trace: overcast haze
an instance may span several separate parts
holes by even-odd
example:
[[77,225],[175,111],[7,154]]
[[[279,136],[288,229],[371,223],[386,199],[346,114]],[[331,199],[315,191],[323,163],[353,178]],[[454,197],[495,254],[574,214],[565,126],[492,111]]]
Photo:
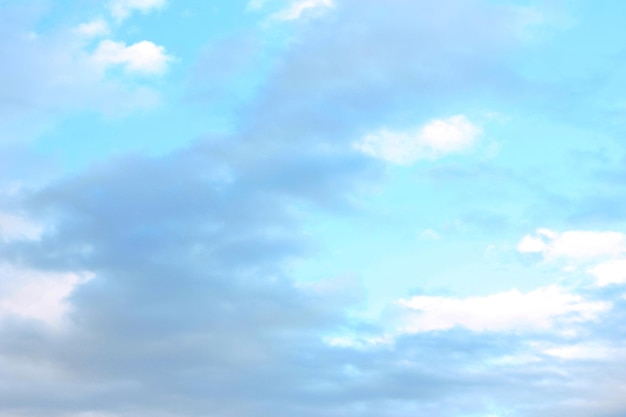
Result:
[[0,417],[626,417],[626,3],[620,0],[84,0],[78,1],[0,0]]

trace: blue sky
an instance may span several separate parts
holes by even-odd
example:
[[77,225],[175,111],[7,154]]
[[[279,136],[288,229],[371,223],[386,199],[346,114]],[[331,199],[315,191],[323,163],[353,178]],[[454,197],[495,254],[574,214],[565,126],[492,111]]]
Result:
[[194,2],[177,0],[0,1],[0,417],[535,417],[625,416],[626,214],[626,33],[623,22],[626,4],[620,1],[560,0],[243,0]]

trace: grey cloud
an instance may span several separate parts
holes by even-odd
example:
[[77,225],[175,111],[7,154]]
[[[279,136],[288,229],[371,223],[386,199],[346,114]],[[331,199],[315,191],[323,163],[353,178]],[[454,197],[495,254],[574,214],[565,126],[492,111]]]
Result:
[[[20,401],[19,386],[6,390],[7,408],[36,416],[41,410],[62,415],[70,409],[87,410],[88,406],[115,411],[138,407],[154,410],[164,408],[193,415],[227,407],[237,410],[237,401],[258,411],[267,397],[285,401],[290,396],[283,392],[306,368],[314,372],[316,357],[327,349],[318,335],[343,324],[343,305],[295,287],[285,271],[284,261],[306,253],[309,245],[298,230],[296,213],[289,207],[293,204],[331,209],[366,165],[341,163],[346,157],[338,155],[336,161],[326,155],[308,159],[297,170],[291,159],[270,157],[246,164],[255,148],[234,142],[227,145],[240,150],[233,153],[204,143],[162,158],[127,157],[107,163],[24,196],[24,208],[55,225],[37,242],[8,242],[2,247],[6,259],[43,270],[90,270],[96,274],[94,280],[80,287],[72,296],[71,331],[57,338],[36,332],[29,336],[22,327],[5,329],[1,352],[14,362],[20,356],[53,364],[67,382],[55,387],[52,379],[42,383],[42,389],[31,388],[29,401]],[[75,392],[74,381],[81,381],[77,395],[68,397],[60,395],[66,388]],[[100,391],[116,405],[105,406]],[[236,415],[251,415],[252,411],[230,411]],[[226,406],[219,405],[220,399],[229,399]],[[266,380],[275,381],[276,386],[266,384]]]

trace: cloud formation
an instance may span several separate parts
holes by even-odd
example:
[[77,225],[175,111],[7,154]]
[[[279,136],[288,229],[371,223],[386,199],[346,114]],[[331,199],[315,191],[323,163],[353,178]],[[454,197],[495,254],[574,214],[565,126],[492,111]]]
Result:
[[415,130],[397,132],[384,129],[366,136],[353,146],[364,153],[396,164],[409,165],[421,159],[431,159],[466,150],[476,141],[482,129],[474,125],[463,114],[443,119],[436,119]]
[[71,307],[67,299],[77,286],[86,282],[93,276],[88,273],[52,273],[48,271],[40,271],[19,269],[9,264],[0,266],[0,307],[0,327],[3,321],[19,319],[36,320],[51,326],[57,326],[61,325]]
[[0,34],[3,40],[0,46],[0,56],[5,63],[0,70],[0,87],[3,93],[0,103],[0,126],[2,133],[0,144],[30,143],[37,136],[65,118],[68,113],[75,111],[93,111],[110,115],[127,114],[138,108],[151,108],[160,102],[160,95],[152,86],[135,77],[131,79],[123,74],[111,74],[106,72],[106,66],[121,65],[131,73],[135,72],[155,74],[165,70],[170,59],[162,47],[147,41],[126,46],[123,42],[103,41],[93,56],[89,41],[85,36],[103,35],[106,28],[104,21],[92,21],[83,26],[68,28],[49,27],[44,33],[36,34],[30,30],[37,24],[38,17],[19,7],[1,6],[0,11]]
[[[614,386],[626,373],[621,346],[625,340],[622,263],[588,270],[611,287],[571,288],[547,282],[531,290],[510,290],[470,295],[424,295],[402,298],[392,317],[364,318],[357,313],[367,296],[353,278],[344,279],[331,267],[313,284],[298,282],[297,261],[314,256],[324,242],[313,241],[317,218],[365,219],[354,241],[375,239],[367,191],[380,186],[382,168],[371,156],[401,164],[468,150],[482,131],[464,115],[439,118],[469,107],[471,96],[505,97],[523,84],[509,66],[508,55],[518,47],[524,19],[516,6],[476,0],[411,1],[344,0],[318,19],[301,18],[279,48],[261,52],[268,68],[229,129],[221,133],[207,133],[170,153],[122,155],[0,196],[4,214],[0,218],[0,417],[139,417],[254,416],[297,417],[536,416],[574,417],[620,415],[626,408],[623,393]],[[77,34],[23,36],[27,23],[0,26],[0,52],[15,58],[0,69],[4,89],[30,104],[44,104],[59,111],[101,108],[100,93],[114,106],[128,101],[128,85],[137,86],[133,72],[160,75],[171,61],[164,48],[148,41],[136,43],[102,40],[93,52]],[[517,250],[551,261],[581,262],[586,268],[622,259],[623,232],[541,229],[520,239]],[[163,6],[163,2],[113,2],[118,19]],[[421,216],[429,196],[412,188],[396,199]],[[418,282],[425,274],[432,238],[410,256],[422,256],[408,273]],[[439,172],[471,180],[510,173],[498,168]],[[442,244],[455,238],[456,229],[406,222],[403,230],[442,230]],[[294,18],[304,17],[312,6],[330,2],[293,2]],[[458,282],[478,282],[484,277],[458,268]],[[103,26],[86,24],[83,35],[104,36]],[[505,281],[514,268],[507,264],[493,275]],[[394,280],[392,265],[377,278],[385,284]],[[191,140],[176,133],[161,133],[177,144]],[[520,221],[526,228],[507,243],[518,242],[531,220],[523,214]],[[233,68],[258,62],[233,56]],[[390,127],[413,126],[416,120],[431,121],[408,131]],[[452,202],[457,205],[467,191],[458,187]],[[417,195],[418,203],[405,203],[408,194]],[[3,99],[3,109],[15,109],[15,104]]]
[[302,0],[293,2],[285,9],[274,14],[273,17],[279,20],[296,20],[312,13],[320,13],[335,6],[333,0]]
[[103,36],[110,34],[111,29],[105,20],[101,18],[84,23],[82,23],[75,28],[75,31],[79,34],[88,38],[98,37]]
[[516,290],[480,297],[474,297],[465,299],[431,296],[418,296],[399,301],[399,306],[407,309],[406,324],[402,330],[411,333],[449,329],[460,326],[479,332],[492,331],[550,330],[558,321],[573,322],[587,321],[597,319],[599,314],[610,308],[610,304],[585,300],[581,297],[557,286],[548,286],[524,294]]
[[547,229],[538,229],[534,235],[527,235],[518,243],[518,250],[523,253],[535,253],[540,254],[549,260],[562,259],[577,262],[595,260],[623,254],[626,249],[626,235],[620,232],[608,231],[568,231],[560,233]]
[[622,284],[626,283],[626,259],[618,259],[620,258],[607,261],[594,266],[588,269],[589,273],[596,277],[598,286],[605,286],[617,284]]
[[118,65],[123,66],[127,72],[148,75],[163,74],[167,69],[167,65],[173,59],[166,54],[164,47],[156,45],[149,41],[141,41],[128,46],[122,42],[116,42],[109,40],[103,40],[98,46],[93,54],[94,61],[107,67]]

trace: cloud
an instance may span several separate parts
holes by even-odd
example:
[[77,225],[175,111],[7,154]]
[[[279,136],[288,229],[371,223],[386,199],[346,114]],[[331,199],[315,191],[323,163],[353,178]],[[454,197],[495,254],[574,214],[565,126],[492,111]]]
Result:
[[464,151],[474,144],[482,130],[474,125],[463,114],[443,119],[436,119],[417,129],[409,131],[392,131],[384,129],[366,136],[354,144],[354,147],[364,153],[396,164],[409,165],[420,159],[441,157],[448,154]]
[[263,8],[267,2],[267,0],[249,0],[246,6],[246,10],[258,10]]
[[559,345],[550,345],[536,344],[532,347],[536,347],[542,354],[548,355],[562,359],[571,360],[579,359],[588,360],[603,360],[614,358],[623,357],[624,353],[623,350],[612,346],[606,346],[596,343],[590,343],[586,343]]
[[133,12],[138,11],[142,13],[147,13],[154,10],[159,9],[165,6],[167,0],[112,0],[109,4],[109,8],[112,16],[118,20],[123,20],[129,17]]
[[141,41],[128,46],[122,42],[116,42],[109,40],[103,40],[98,46],[93,55],[93,60],[98,63],[108,67],[119,65],[124,67],[127,72],[148,75],[163,74],[167,69],[168,63],[172,61],[172,57],[167,55],[164,47],[155,45],[154,43],[147,41]]
[[533,253],[540,254],[547,260],[563,259],[568,261],[579,262],[591,261],[622,254],[626,249],[626,237],[623,233],[611,231],[585,231],[573,230],[560,233],[547,229],[538,229],[534,235],[527,235],[519,242],[517,249],[522,253]]
[[76,287],[92,278],[92,274],[84,273],[55,273],[23,269],[11,265],[5,264],[0,266],[0,327],[2,321],[17,317],[37,320],[50,325],[59,325],[64,318],[70,307],[67,299]]
[[93,20],[89,22],[83,23],[76,27],[75,30],[79,35],[89,38],[105,36],[110,33],[110,27],[104,19],[100,18],[99,19]]
[[[537,362],[506,362],[501,359],[536,354],[527,338],[539,338],[551,347],[575,345],[559,334],[540,331],[574,323],[597,335],[599,313],[618,324],[623,307],[616,301],[612,310],[605,309],[608,299],[590,301],[560,287],[547,287],[526,293],[512,291],[484,297],[407,299],[406,314],[415,331],[387,339],[379,323],[363,322],[348,313],[355,302],[351,282],[330,282],[320,285],[298,285],[290,263],[316,249],[302,228],[309,213],[348,215],[356,210],[353,197],[378,178],[378,165],[352,148],[353,141],[380,126],[408,125],[407,120],[428,120],[441,113],[440,103],[458,92],[497,91],[510,80],[502,56],[516,41],[507,28],[517,22],[515,13],[492,2],[464,1],[422,2],[403,0],[392,3],[363,0],[343,2],[331,19],[302,19],[297,41],[290,45],[238,120],[237,128],[220,138],[208,134],[187,147],[159,157],[127,156],[104,161],[22,193],[17,204],[26,218],[45,219],[51,224],[34,240],[14,239],[2,243],[2,258],[12,269],[4,277],[15,285],[22,271],[55,281],[16,299],[17,290],[3,292],[14,306],[48,293],[66,326],[61,333],[14,317],[0,323],[0,416],[201,416],[398,417],[508,414],[582,417],[609,405],[623,411],[624,401],[614,383],[625,374],[623,361],[605,362],[595,368],[548,353]],[[92,59],[81,44],[68,49],[80,65],[61,65],[49,73],[68,75],[69,90],[49,88],[19,97],[38,98],[56,109],[60,93],[95,89],[112,80],[88,65]],[[327,337],[343,331],[377,343],[328,345]],[[37,68],[69,46],[61,41],[52,55],[28,54],[28,69]],[[34,78],[33,89],[53,84],[39,72]],[[119,56],[104,65],[129,66],[131,58]],[[76,284],[78,271],[89,271],[90,280]],[[486,307],[504,312],[502,318],[487,316]],[[73,83],[86,70],[91,82]],[[569,404],[570,398],[587,398],[586,404]],[[116,106],[126,96],[107,95]]]
[[[327,134],[344,136],[352,142],[384,126],[411,126],[417,120],[433,120],[443,112],[443,103],[449,99],[460,105],[469,95],[485,93],[497,97],[507,96],[526,84],[510,68],[506,56],[521,45],[517,28],[526,21],[517,8],[497,6],[489,2],[448,0],[437,2],[396,1],[392,7],[382,7],[379,2],[371,0],[344,0],[330,13],[318,19],[303,19],[294,36],[293,45],[278,60],[271,78],[267,80],[262,96],[254,104],[255,120],[267,120],[279,117],[299,132],[334,129]],[[331,102],[335,110],[332,118],[324,114]],[[349,120],[353,131],[341,132]]]
[[[139,108],[146,109],[154,106],[160,102],[160,94],[153,86],[143,83],[136,77],[130,77],[125,74],[113,74],[105,72],[104,63],[95,63],[88,40],[74,28],[58,28],[53,25],[35,36],[28,35],[43,17],[26,12],[27,8],[1,6],[0,14],[0,57],[4,63],[0,68],[0,88],[3,92],[0,98],[0,144],[29,143],[42,132],[48,130],[73,111],[93,111],[110,115],[125,115]],[[160,69],[164,58],[160,47],[142,44],[131,50],[140,57],[126,57],[124,63],[117,64],[130,68],[131,62],[137,70]],[[106,55],[99,57],[105,59],[124,59],[122,46],[114,44],[112,49],[119,55]]]
[[268,5],[275,5],[274,9],[279,9],[271,14],[270,19],[281,21],[290,21],[302,19],[308,17],[320,17],[327,11],[335,7],[335,2],[332,0],[270,0],[249,0],[246,6],[246,11],[257,11],[268,7]]
[[626,250],[626,235],[616,231],[586,231],[574,230],[561,233],[547,229],[539,229],[533,234],[526,235],[518,244],[517,248],[520,253],[539,254],[548,262],[564,261],[568,262],[567,271],[576,271],[578,266],[585,266],[585,271],[594,277],[599,287],[626,283],[626,261],[624,257]]
[[[35,345],[23,334],[25,326],[0,326],[0,355],[13,363],[20,354],[47,363],[68,379],[38,371],[12,375],[21,381],[38,380],[24,395],[30,400],[20,404],[16,386],[0,389],[2,397],[11,399],[0,408],[28,414],[62,415],[67,409],[94,410],[113,413],[127,409],[150,414],[165,410],[175,415],[189,414],[188,403],[201,414],[220,414],[228,411],[247,416],[268,410],[267,399],[284,407],[283,415],[291,415],[303,407],[308,415],[314,415],[315,395],[307,382],[300,379],[300,370],[309,355],[333,356],[318,335],[344,322],[344,285],[317,286],[313,289],[295,286],[287,272],[288,261],[308,252],[307,240],[296,225],[293,204],[333,208],[333,199],[341,198],[361,169],[337,155],[333,162],[323,153],[310,162],[298,157],[299,175],[294,177],[291,158],[260,157],[259,144],[234,137],[226,144],[203,142],[161,158],[130,157],[112,161],[58,181],[24,197],[30,213],[50,218],[52,226],[36,241],[13,241],[3,245],[3,255],[41,273],[41,278],[54,277],[56,283],[43,283],[23,296],[9,291],[12,305],[36,298],[41,289],[51,296],[50,304],[72,307],[56,310],[66,324],[62,336],[48,337],[45,331],[34,331]],[[93,279],[74,286],[72,271],[91,271]],[[113,402],[92,402],[104,388]],[[69,389],[77,394],[71,400],[59,394]],[[314,185],[306,179],[307,170],[317,181]],[[5,275],[11,281],[19,277],[12,273]]]
[[0,240],[11,241],[9,240],[30,239],[28,240],[38,239],[41,235],[44,229],[42,225],[20,216],[13,214],[0,212]]
[[289,7],[274,14],[273,18],[280,20],[286,20],[286,21],[299,19],[305,16],[309,16],[313,13],[320,13],[335,6],[333,0],[299,0],[291,3]]
[[398,301],[399,306],[407,309],[403,331],[413,333],[450,329],[460,325],[476,332],[496,331],[550,330],[560,320],[575,322],[593,320],[610,307],[608,303],[588,301],[557,286],[548,286],[524,294],[516,290],[481,297],[461,298],[430,296],[418,296]]
[[606,286],[614,284],[622,284],[626,283],[626,259],[614,259],[599,264],[592,267],[587,270],[590,274],[594,275],[599,286]]

